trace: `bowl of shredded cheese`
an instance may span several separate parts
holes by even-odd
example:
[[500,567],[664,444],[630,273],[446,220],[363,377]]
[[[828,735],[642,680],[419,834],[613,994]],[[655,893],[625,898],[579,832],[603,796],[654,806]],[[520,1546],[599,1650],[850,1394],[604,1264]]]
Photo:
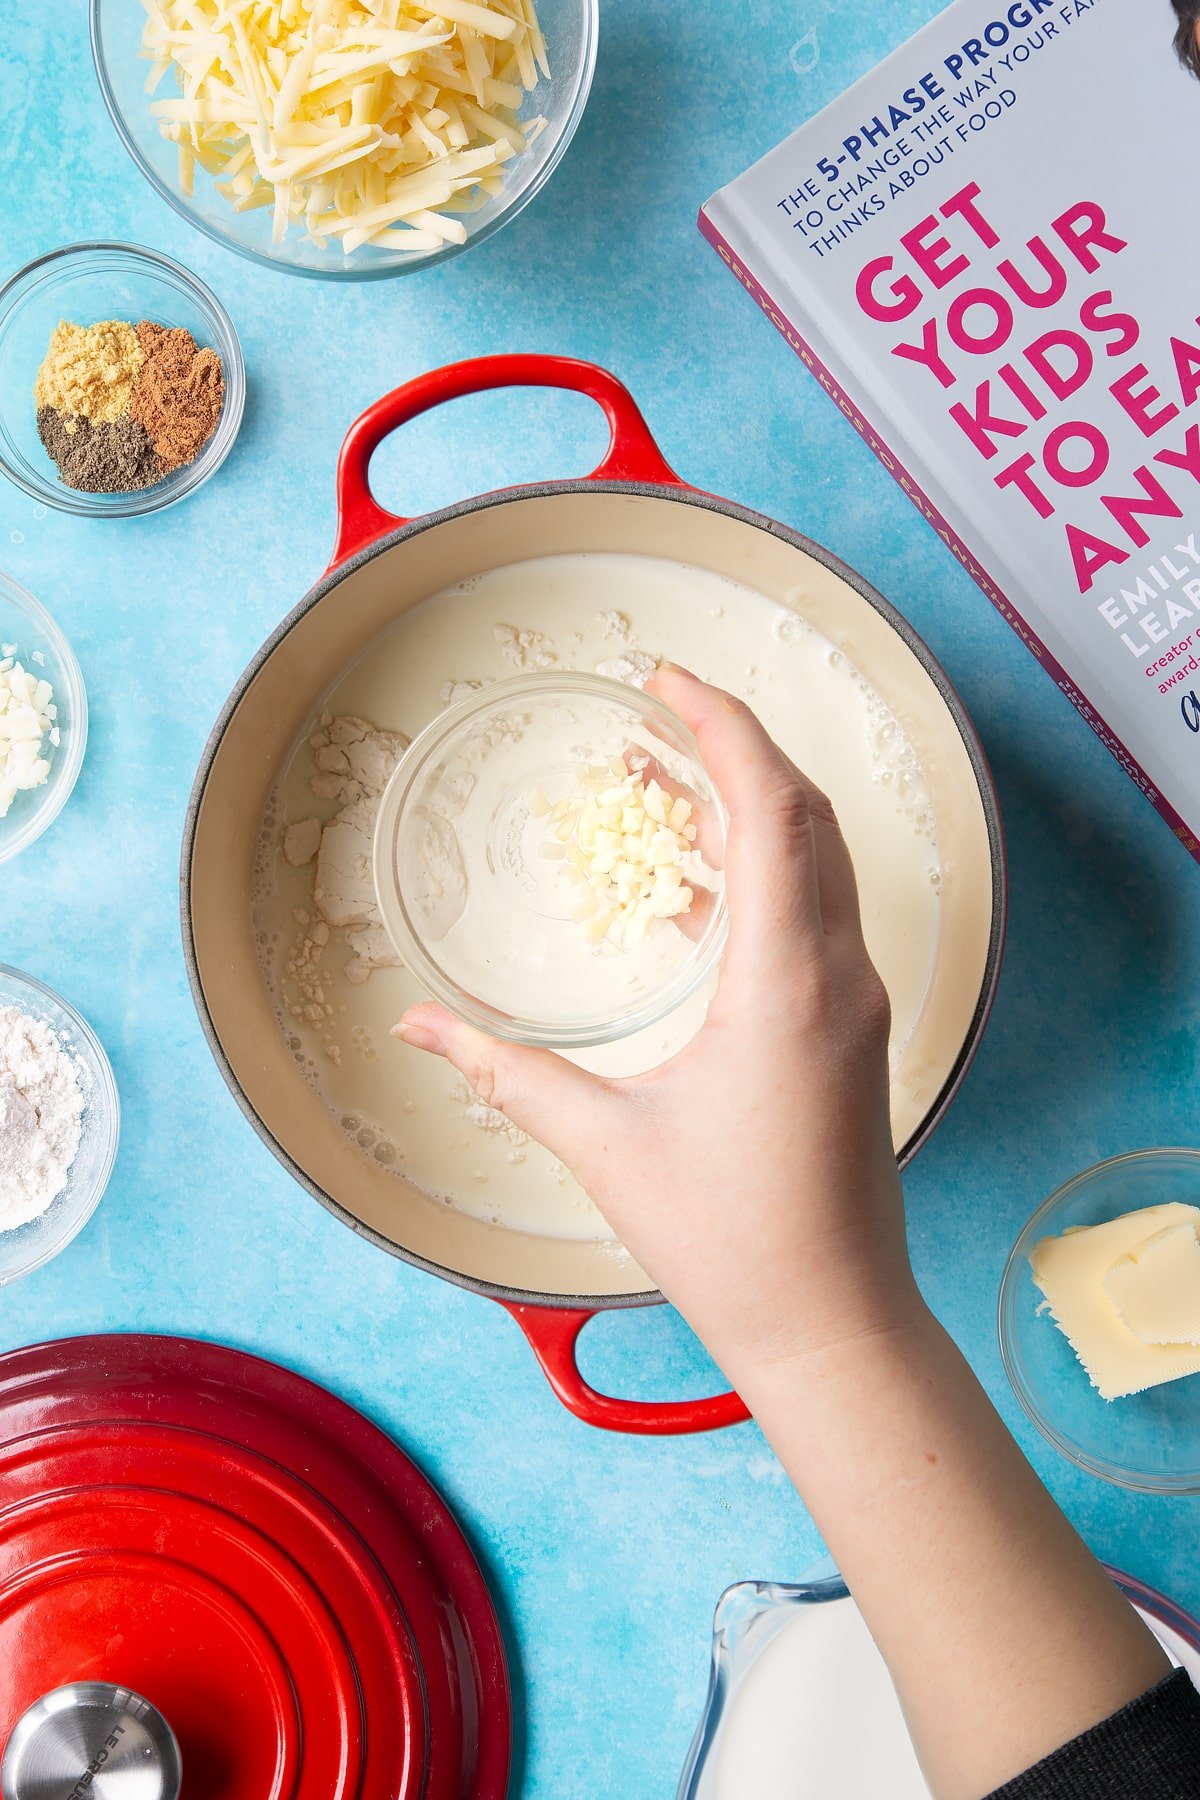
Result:
[[358,279],[397,275],[446,259],[488,236],[530,201],[558,164],[583,114],[595,65],[599,0],[448,0],[437,6],[414,0],[281,0],[269,6],[190,0],[91,0],[92,46],[103,98],[126,149],[163,198],[206,234],[254,260],[307,276]]
[[0,864],[26,848],[50,826],[69,798],[82,764],[87,738],[88,720],[86,696],[79,665],[63,633],[43,607],[12,579],[0,572]]
[[380,915],[401,959],[435,998],[481,1029],[513,1041],[567,1050],[609,1044],[656,1026],[702,992],[714,974],[728,931],[723,876],[726,811],[683,722],[651,695],[608,677],[547,672],[486,685],[439,716],[404,753],[382,795],[373,838],[373,874]]

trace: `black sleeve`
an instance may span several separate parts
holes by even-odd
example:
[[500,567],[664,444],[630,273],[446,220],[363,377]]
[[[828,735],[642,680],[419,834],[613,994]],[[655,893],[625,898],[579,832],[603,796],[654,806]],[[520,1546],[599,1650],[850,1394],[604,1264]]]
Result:
[[1185,1671],[1179,1669],[1150,1690],[992,1794],[986,1800],[1200,1800],[1200,1697]]

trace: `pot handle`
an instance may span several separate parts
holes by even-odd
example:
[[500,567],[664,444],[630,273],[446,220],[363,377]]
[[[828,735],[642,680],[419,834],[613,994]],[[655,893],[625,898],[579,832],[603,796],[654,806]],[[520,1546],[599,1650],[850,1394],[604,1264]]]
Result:
[[607,416],[611,439],[603,459],[587,479],[618,480],[676,486],[685,485],[664,460],[629,390],[613,375],[597,365],[580,360],[550,355],[512,354],[478,358],[449,365],[415,378],[381,398],[353,423],[343,443],[336,474],[337,534],[330,570],[408,520],[381,507],[370,491],[369,466],[373,453],[388,435],[414,418],[449,400],[504,387],[551,387],[575,391],[593,399]]
[[524,1333],[557,1398],[577,1419],[596,1428],[642,1435],[674,1435],[718,1429],[746,1421],[751,1416],[744,1402],[733,1392],[690,1400],[666,1403],[636,1401],[602,1394],[587,1383],[577,1366],[576,1345],[582,1329],[594,1315],[592,1311],[531,1306],[502,1301]]

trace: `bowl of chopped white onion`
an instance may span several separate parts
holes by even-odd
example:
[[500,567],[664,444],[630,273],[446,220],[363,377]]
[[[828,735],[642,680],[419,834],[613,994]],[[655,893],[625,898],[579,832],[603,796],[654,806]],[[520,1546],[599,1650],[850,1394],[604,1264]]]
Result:
[[163,198],[207,235],[257,262],[318,278],[367,279],[398,275],[446,259],[488,236],[529,202],[557,166],[583,114],[595,66],[599,0],[451,0],[436,8],[413,0],[284,0],[255,14],[211,0],[91,0],[92,51],[105,103],[127,151]]
[[86,695],[79,665],[63,633],[43,607],[11,578],[0,572],[0,864],[27,847],[46,830],[64,806],[78,777],[86,746],[88,722]]

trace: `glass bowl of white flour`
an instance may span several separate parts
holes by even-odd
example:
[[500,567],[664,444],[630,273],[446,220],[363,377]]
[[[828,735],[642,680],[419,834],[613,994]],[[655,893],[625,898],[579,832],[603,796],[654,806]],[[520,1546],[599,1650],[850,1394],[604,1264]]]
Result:
[[69,1004],[40,981],[0,963],[0,1285],[32,1272],[61,1251],[80,1232],[100,1201],[113,1169],[119,1134],[119,1099],[108,1057],[88,1024]]

